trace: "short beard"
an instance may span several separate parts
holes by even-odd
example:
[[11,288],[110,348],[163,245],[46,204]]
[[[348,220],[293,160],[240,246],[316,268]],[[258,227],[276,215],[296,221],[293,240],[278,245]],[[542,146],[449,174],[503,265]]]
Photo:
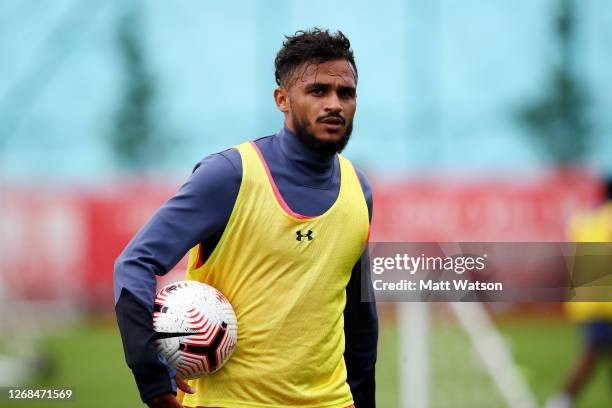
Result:
[[319,140],[309,129],[310,125],[305,121],[300,121],[292,112],[292,119],[295,129],[295,134],[301,142],[314,151],[329,156],[342,152],[348,143],[353,129],[353,124],[349,123],[344,134],[339,140]]

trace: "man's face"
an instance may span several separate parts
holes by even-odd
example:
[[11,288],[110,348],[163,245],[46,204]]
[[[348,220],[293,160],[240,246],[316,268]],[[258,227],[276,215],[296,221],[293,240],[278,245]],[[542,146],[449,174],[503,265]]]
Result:
[[309,146],[323,153],[333,154],[342,150],[348,141],[352,130],[353,119],[356,109],[356,74],[348,60],[341,59],[325,62],[308,61],[297,68],[285,88],[281,88],[285,95],[284,105],[277,100],[279,107],[285,114],[287,127]]

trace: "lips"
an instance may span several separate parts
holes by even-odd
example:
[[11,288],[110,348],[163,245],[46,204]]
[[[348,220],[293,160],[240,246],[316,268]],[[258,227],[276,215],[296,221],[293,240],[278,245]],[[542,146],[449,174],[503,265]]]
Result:
[[332,125],[341,125],[344,123],[343,119],[336,117],[327,117],[329,118],[325,118],[320,121],[322,123]]
[[343,126],[344,124],[344,119],[337,117],[333,116],[335,117],[327,117],[323,119],[322,118],[319,122],[323,124],[326,129],[331,130],[336,130]]

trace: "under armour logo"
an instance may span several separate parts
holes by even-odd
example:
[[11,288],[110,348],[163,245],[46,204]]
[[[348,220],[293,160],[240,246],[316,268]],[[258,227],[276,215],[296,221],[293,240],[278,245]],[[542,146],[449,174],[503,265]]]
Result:
[[302,234],[301,230],[296,231],[296,233],[297,237],[296,238],[297,241],[302,241],[303,238],[307,238],[308,242],[309,241],[313,240],[313,235],[312,237],[313,232],[312,230],[308,230],[307,234]]

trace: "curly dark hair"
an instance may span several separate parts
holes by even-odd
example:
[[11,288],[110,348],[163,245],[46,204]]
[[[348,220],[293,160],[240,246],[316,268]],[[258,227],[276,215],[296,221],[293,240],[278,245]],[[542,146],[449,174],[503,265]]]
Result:
[[357,78],[357,69],[354,58],[349,39],[340,31],[334,34],[329,31],[315,27],[309,30],[302,30],[298,31],[292,36],[285,36],[286,40],[283,42],[283,46],[276,55],[275,62],[275,75],[276,83],[280,86],[286,86],[286,81],[302,63],[310,60],[314,60],[320,62],[325,62],[340,59],[345,59],[351,64],[355,72],[355,81]]

